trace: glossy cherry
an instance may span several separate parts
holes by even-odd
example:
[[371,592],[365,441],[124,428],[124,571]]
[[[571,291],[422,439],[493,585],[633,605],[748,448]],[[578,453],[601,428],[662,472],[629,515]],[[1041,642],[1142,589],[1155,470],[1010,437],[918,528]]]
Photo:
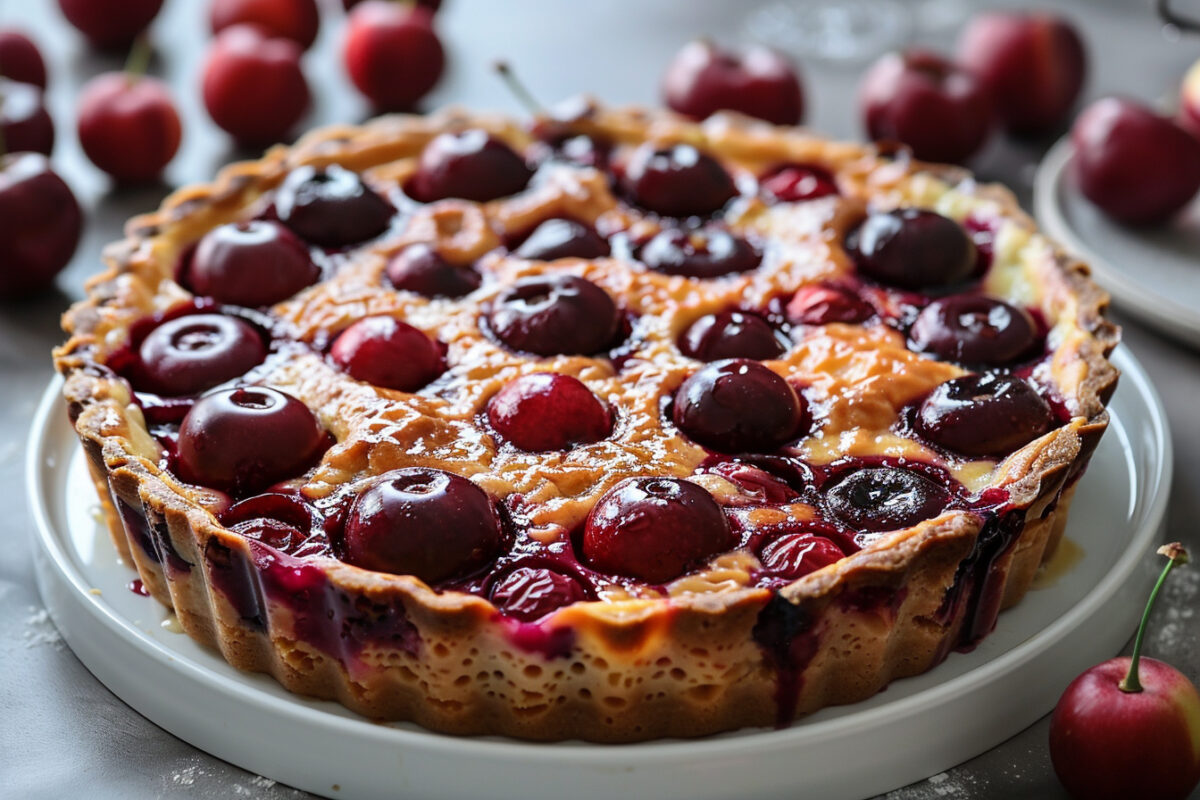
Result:
[[299,476],[315,463],[327,445],[328,436],[311,411],[295,397],[268,387],[248,386],[215,391],[200,398],[186,415],[180,426],[176,455],[177,471],[184,480],[239,495],[250,494],[285,479]]
[[103,49],[124,49],[143,31],[149,26],[161,8],[164,0],[57,0],[66,19],[87,38],[93,46]]
[[706,279],[753,270],[759,266],[762,256],[758,249],[745,238],[717,226],[691,230],[671,227],[663,229],[640,248],[636,257],[650,269],[667,274]]
[[799,532],[784,534],[769,542],[761,551],[760,558],[763,569],[775,576],[788,580],[795,580],[828,565],[841,560],[846,555],[832,540],[814,533]]
[[256,540],[287,553],[295,553],[321,524],[321,519],[314,509],[295,494],[273,492],[253,496],[236,503],[220,515],[221,523],[240,535]]
[[488,403],[486,413],[490,425],[500,438],[525,451],[564,451],[576,445],[600,441],[611,433],[613,421],[611,411],[581,381],[571,376],[552,373],[532,373],[515,379],[504,386]]
[[560,571],[544,567],[518,567],[493,584],[488,598],[504,615],[526,622],[532,622],[542,618],[556,610],[587,598],[587,592],[578,580]]
[[725,311],[702,317],[690,326],[679,339],[679,348],[684,355],[706,362],[735,358],[765,360],[778,358],[786,351],[775,328],[764,318],[751,312],[735,311]]
[[827,196],[840,194],[835,177],[823,167],[799,164],[801,165],[784,165],[765,175],[760,181],[760,186],[770,197],[779,202],[798,202],[817,199]]
[[1054,415],[1048,404],[1025,380],[1009,375],[987,373],[966,375],[941,384],[921,403],[914,421],[916,431],[925,439],[952,452],[974,457],[1002,457],[1046,433],[1054,426]]
[[786,308],[786,315],[789,322],[798,325],[824,325],[832,323],[857,324],[869,319],[875,312],[874,308],[854,292],[846,288],[832,285],[811,285],[802,287],[793,296]]
[[330,356],[334,363],[353,378],[378,386],[404,392],[415,392],[444,372],[443,347],[415,327],[389,316],[375,316],[359,320],[339,334],[330,351]]
[[456,266],[445,260],[434,247],[426,243],[416,243],[406,247],[390,259],[386,268],[386,275],[389,282],[395,289],[413,292],[429,298],[438,297],[457,298],[470,293],[481,286],[482,276],[470,266]]
[[648,143],[636,149],[625,168],[623,184],[631,199],[638,205],[663,216],[674,217],[709,216],[722,209],[737,193],[733,179],[717,160],[689,144],[658,146]]
[[590,355],[608,349],[614,344],[620,326],[620,313],[614,301],[603,289],[580,277],[561,273],[548,273],[521,279],[498,296],[491,305],[487,324],[492,334],[511,349],[543,356],[566,354]]
[[266,348],[261,336],[251,325],[235,317],[211,312],[183,316],[166,321],[151,331],[139,346],[140,373],[144,376],[144,384],[136,387],[167,396],[177,396],[197,394],[225,382],[241,376],[265,358]]
[[732,110],[779,125],[798,125],[803,118],[804,96],[797,68],[790,60],[778,52],[762,46],[752,46],[741,52],[726,51],[709,41],[699,40],[685,45],[675,56],[667,69],[662,82],[662,93],[667,106],[679,113],[697,119],[703,119],[720,110]]
[[933,289],[950,286],[967,280],[975,270],[978,257],[976,248],[962,224],[931,211],[917,208],[904,208],[885,212],[872,213],[846,236],[845,247],[861,273],[879,282],[907,289]]
[[48,155],[52,152],[55,139],[54,125],[44,105],[42,92],[36,85],[20,83],[0,77],[0,133],[3,137],[5,153],[33,152]]
[[521,156],[504,142],[479,129],[471,129],[456,133],[443,133],[434,138],[421,152],[416,171],[405,187],[407,193],[420,202],[432,202],[447,198],[458,198],[479,202],[485,202],[516,194],[524,190],[532,176],[532,171]]
[[212,32],[216,34],[236,24],[249,24],[257,26],[270,36],[289,39],[304,49],[311,47],[317,36],[320,21],[316,0],[212,0],[210,7],[210,21]]
[[269,36],[256,26],[240,24],[222,30],[211,45],[203,66],[202,89],[204,104],[214,122],[241,143],[247,145],[263,145],[283,141],[310,107],[310,93],[300,62],[302,49],[291,39]]
[[292,170],[276,192],[274,206],[276,215],[281,222],[304,240],[325,248],[340,248],[360,243],[376,237],[386,231],[391,223],[395,210],[387,201],[365,184],[358,174],[334,164],[321,168],[306,166]]
[[8,29],[0,31],[0,74],[12,81],[34,85],[43,90],[46,88],[47,78],[45,64],[39,49],[29,37],[19,31]]
[[906,528],[938,515],[951,503],[951,495],[944,486],[914,471],[892,467],[870,467],[853,470],[826,492],[826,502],[833,516],[855,531],[876,532]]
[[709,364],[692,374],[676,391],[672,414],[674,423],[687,436],[698,443],[722,452],[767,452],[800,435],[807,415],[807,403],[781,376],[758,362],[745,359],[730,359]]
[[595,259],[610,255],[610,248],[608,242],[590,227],[572,219],[554,218],[541,223],[520,245],[513,253],[518,257],[531,260],[550,261],[565,258]]
[[79,97],[77,119],[79,141],[86,155],[95,165],[118,181],[143,182],[156,179],[178,150],[182,133],[180,118],[166,83],[150,77],[123,72],[101,74],[88,82],[82,89]]
[[877,141],[898,141],[911,148],[914,156],[922,160],[960,163],[979,151],[990,134],[993,121],[993,103],[986,90],[973,75],[936,54],[920,50],[913,50],[903,53],[892,53],[884,56],[869,69],[860,85],[859,98],[865,127],[870,137]]
[[395,470],[381,476],[353,502],[346,519],[341,556],[345,561],[367,569],[396,574],[413,575],[429,583],[472,572],[487,563],[502,546],[504,536],[501,520],[495,505],[487,493],[466,478],[433,468],[414,467]]
[[599,571],[632,577],[654,584],[669,582],[705,560],[734,546],[736,541],[722,510],[707,491],[690,481],[669,477],[627,478],[608,491],[589,512],[582,539],[582,551],[587,562]]
[[0,156],[0,300],[8,300],[41,291],[53,284],[55,277],[71,259],[79,240],[82,227],[82,216],[79,205],[69,187],[51,168],[45,155],[25,152]]
[[367,0],[354,8],[350,15],[345,34],[343,56],[347,73],[355,85],[378,110],[409,110],[436,85],[444,71],[445,57],[442,45],[433,27],[433,12],[426,8],[385,0]]
[[251,221],[222,225],[212,230],[200,240],[186,269],[186,282],[196,295],[211,297],[219,302],[251,307],[269,306],[286,299],[320,279],[320,271],[310,258],[307,247],[290,231],[277,223],[266,221]]
[[909,338],[913,349],[936,356],[940,359],[973,365],[1000,366],[1012,363],[1031,355],[1038,340],[1038,329],[1033,317],[1026,311],[1003,301],[982,295],[962,294],[934,300],[919,313],[910,330]]

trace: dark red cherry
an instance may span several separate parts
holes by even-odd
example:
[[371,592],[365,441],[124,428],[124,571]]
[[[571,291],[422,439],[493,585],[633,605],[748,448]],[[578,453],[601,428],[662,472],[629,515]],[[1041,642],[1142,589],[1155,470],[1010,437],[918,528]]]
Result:
[[392,257],[386,268],[386,276],[393,287],[400,290],[410,291],[426,297],[458,298],[470,293],[482,284],[482,276],[470,266],[456,266],[445,260],[431,244],[417,243],[408,246]]
[[119,49],[127,47],[149,26],[163,5],[163,0],[59,0],[59,5],[66,19],[87,38],[93,46],[103,49]]
[[364,183],[358,174],[335,165],[329,165],[320,169],[309,166],[297,168],[290,173],[277,191],[275,199],[275,212],[281,222],[306,241],[327,248],[339,248],[360,243],[379,236],[389,227],[394,211],[392,206]]
[[686,44],[675,56],[665,72],[662,83],[662,94],[667,105],[676,112],[697,119],[703,119],[721,110],[732,110],[779,125],[798,125],[803,118],[804,95],[796,65],[781,53],[759,45],[752,46],[740,52],[724,49],[704,39]]
[[45,91],[47,80],[46,67],[42,56],[36,45],[28,36],[17,30],[0,30],[0,74],[13,81],[34,85]]
[[275,492],[253,496],[235,504],[219,515],[221,523],[240,535],[260,541],[279,550],[290,553],[297,550],[321,524],[321,518],[311,506],[302,501],[298,495]]
[[550,373],[533,373],[515,379],[502,388],[487,404],[487,417],[491,426],[502,439],[525,451],[553,451],[566,450],[575,445],[599,441],[611,434],[612,417],[608,408],[578,379],[566,375]]
[[674,398],[673,420],[683,433],[698,443],[722,452],[759,452],[772,451],[798,435],[806,416],[806,403],[781,376],[758,362],[745,359],[733,359],[709,364],[697,371],[680,386]]
[[166,396],[176,396],[196,394],[244,374],[265,358],[266,350],[261,337],[253,327],[240,319],[220,314],[194,314],[176,318],[163,323],[148,334],[139,347],[139,356],[145,381],[144,389]]
[[846,236],[845,246],[860,271],[867,276],[880,282],[908,289],[937,288],[959,283],[969,278],[975,269],[977,258],[976,248],[963,226],[953,220],[931,211],[917,208],[906,208],[891,211],[874,213]]
[[1000,366],[1014,362],[1030,354],[1038,338],[1036,322],[1028,312],[1003,301],[980,295],[957,295],[933,301],[920,312],[909,331],[912,348],[945,360],[974,365]]
[[362,319],[345,329],[335,340],[330,352],[333,362],[354,378],[374,385],[405,392],[416,391],[430,382],[444,371],[443,349],[439,344],[414,327],[389,316],[376,316]]
[[310,258],[307,247],[291,232],[274,222],[252,221],[222,225],[212,230],[200,240],[188,266],[186,276],[190,288],[198,295],[210,297],[220,302],[249,307],[267,306],[283,301],[320,279],[320,271]]
[[990,374],[972,374],[948,381],[940,385],[922,402],[915,419],[915,430],[928,441],[953,452],[972,457],[1002,457],[1048,432],[1054,425],[1053,412],[1044,399],[1026,381],[1010,375]]
[[145,182],[157,179],[178,149],[182,133],[181,122],[169,89],[162,81],[143,75],[132,75],[126,72],[111,72],[94,77],[80,90],[77,115],[77,132],[81,146],[91,162],[120,182]]
[[825,285],[804,286],[797,291],[786,307],[786,315],[789,322],[798,325],[824,325],[832,323],[856,324],[869,319],[875,312],[872,306],[852,291],[841,287]]
[[299,399],[269,387],[248,386],[217,391],[201,397],[186,415],[180,426],[176,457],[180,476],[190,482],[240,495],[252,493],[285,479],[299,476],[315,463],[325,448],[329,437],[313,414]]
[[82,226],[82,213],[70,188],[51,168],[48,159],[43,154],[24,152],[0,156],[0,300],[9,300],[33,294],[52,285],[56,276],[70,261],[78,243]]
[[547,137],[546,142],[549,146],[553,158],[573,164],[600,169],[607,167],[611,154],[611,144],[593,137],[581,134],[561,135]]
[[518,257],[531,260],[549,261],[565,258],[595,259],[610,255],[609,243],[591,228],[575,220],[558,218],[548,220],[540,224],[514,252]]
[[659,232],[640,249],[637,257],[650,269],[670,275],[681,275],[694,278],[715,278],[729,274],[745,272],[757,268],[761,262],[761,254],[748,240],[720,228],[708,228],[693,230],[668,228]]
[[773,540],[764,547],[760,555],[760,560],[764,570],[787,580],[795,580],[828,565],[841,560],[846,554],[830,539],[813,533],[787,533]]
[[835,517],[851,528],[859,531],[876,532],[907,528],[941,513],[950,503],[951,495],[945,487],[916,472],[892,467],[872,467],[852,471],[827,492],[827,502]]
[[743,358],[761,360],[776,359],[784,353],[785,349],[772,325],[756,313],[737,311],[726,311],[718,314],[704,316],[691,325],[680,338],[679,345],[681,352],[689,357],[708,362],[733,358]]
[[429,583],[471,572],[486,564],[501,547],[503,538],[501,520],[494,503],[486,493],[468,479],[434,468],[415,467],[395,470],[379,477],[371,487],[357,497],[349,510],[344,531],[342,559],[350,563],[368,569],[395,574],[413,575]]
[[223,30],[236,24],[251,24],[259,27],[271,36],[290,39],[304,49],[311,47],[316,39],[319,27],[319,12],[316,0],[212,0],[209,11],[210,23],[213,34],[218,34]]
[[0,77],[0,132],[4,139],[2,152],[12,153],[25,152],[34,152],[50,155],[55,139],[53,122],[44,105],[42,90],[34,85],[21,83]]
[[489,594],[489,600],[505,615],[526,622],[533,622],[558,609],[586,599],[587,593],[578,580],[561,572],[543,567],[518,567],[494,584]]
[[433,14],[431,10],[407,3],[398,3],[387,0],[372,0],[355,8],[349,17],[344,34],[343,61],[347,74],[355,85],[378,110],[408,111],[436,85],[443,73],[445,65],[445,52],[433,25]]
[[679,144],[663,147],[645,143],[635,151],[625,169],[624,180],[625,189],[636,204],[661,215],[672,217],[708,216],[723,208],[737,193],[733,179],[718,161],[689,144]]
[[497,297],[491,308],[488,319],[489,328],[499,340],[513,350],[545,356],[564,354],[589,355],[608,349],[614,342],[619,328],[620,316],[616,304],[604,290],[589,281],[573,275],[551,273],[522,279]]
[[761,179],[760,187],[778,202],[797,202],[816,199],[827,196],[840,194],[835,178],[827,169],[813,165],[785,165]]
[[429,142],[420,155],[416,172],[406,186],[407,193],[415,199],[426,203],[448,198],[458,198],[479,202],[485,202],[516,194],[524,190],[532,176],[532,171],[522,158],[509,145],[478,128],[455,133],[442,133]]
[[670,582],[701,562],[734,546],[736,540],[720,507],[706,490],[690,481],[669,477],[641,477],[626,479],[607,492],[594,506],[587,519],[582,541],[583,554],[588,563],[597,570],[636,578],[655,584]]

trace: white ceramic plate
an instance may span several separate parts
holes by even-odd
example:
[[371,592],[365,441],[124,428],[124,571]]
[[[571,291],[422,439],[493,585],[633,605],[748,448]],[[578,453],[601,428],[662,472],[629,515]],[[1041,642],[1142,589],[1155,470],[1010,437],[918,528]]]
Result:
[[235,671],[215,653],[162,626],[169,616],[157,603],[126,588],[135,574],[117,560],[107,533],[95,518],[96,500],[77,441],[64,416],[58,380],[48,388],[35,422],[28,453],[28,486],[37,527],[36,570],[43,599],[68,644],[102,682],[150,720],[203,750],[274,780],[332,797],[456,800],[469,797],[555,798],[672,797],[695,799],[816,797],[831,800],[869,796],[942,771],[999,743],[1048,712],[1065,686],[1079,671],[1116,653],[1131,635],[1148,585],[1159,566],[1149,554],[1158,541],[1170,484],[1172,457],[1164,412],[1143,370],[1126,351],[1114,358],[1124,374],[1111,406],[1113,420],[1077,493],[1067,534],[1079,561],[1048,586],[1031,591],[1022,604],[1002,615],[997,630],[970,654],[956,654],[927,674],[893,683],[885,692],[857,705],[826,709],[785,730],[754,729],[698,740],[607,746],[582,743],[534,744],[496,738],[456,738],[428,732],[407,724],[374,724],[332,703],[308,700],[289,694],[268,677]]
[[1066,137],[1051,149],[1038,168],[1034,189],[1034,207],[1039,223],[1045,232],[1091,266],[1096,280],[1111,293],[1115,304],[1147,325],[1200,348],[1200,196],[1173,220],[1161,226],[1138,228],[1116,225],[1079,193],[1071,178],[1072,148]]

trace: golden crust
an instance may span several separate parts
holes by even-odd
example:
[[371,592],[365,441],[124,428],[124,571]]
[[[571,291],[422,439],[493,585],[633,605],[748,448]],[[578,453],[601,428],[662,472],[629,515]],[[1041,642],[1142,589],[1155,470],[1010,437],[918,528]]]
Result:
[[[213,184],[176,191],[159,211],[130,221],[126,239],[105,251],[106,271],[88,283],[88,297],[63,318],[71,339],[55,353],[73,423],[81,438],[117,547],[157,599],[175,610],[188,634],[219,649],[233,666],[270,673],[293,692],[336,700],[372,718],[410,720],[439,731],[466,734],[495,733],[541,740],[631,741],[666,736],[688,736],[783,721],[828,705],[865,699],[895,678],[920,673],[944,658],[968,625],[985,634],[999,609],[1019,601],[1062,534],[1074,481],[1108,422],[1104,408],[1118,376],[1106,358],[1118,341],[1118,330],[1104,318],[1108,297],[1089,280],[1087,269],[1041,237],[1006,189],[976,184],[968,174],[723,114],[697,126],[665,113],[607,109],[587,103],[568,116],[540,123],[600,135],[623,145],[649,140],[701,142],[729,163],[755,172],[788,161],[820,163],[835,169],[850,204],[942,203],[948,212],[984,209],[1006,223],[1006,236],[1024,256],[998,293],[1033,297],[1051,323],[1054,354],[1042,378],[1057,389],[1074,419],[1010,456],[979,480],[1010,492],[1010,542],[975,579],[988,582],[986,598],[953,603],[986,520],[961,510],[875,539],[861,550],[773,594],[760,588],[673,592],[670,597],[614,596],[561,609],[540,625],[518,630],[481,597],[433,590],[415,578],[368,572],[331,559],[305,561],[322,603],[346,605],[337,646],[316,647],[311,620],[264,588],[274,578],[260,551],[218,524],[202,491],[179,483],[159,465],[160,453],[124,383],[93,365],[122,344],[132,322],[189,298],[161,267],[174,262],[182,245],[253,206],[295,166],[337,162],[379,181],[401,180],[423,143],[442,130],[481,126],[517,145],[530,142],[528,130],[508,120],[451,110],[428,117],[386,117],[358,127],[324,128],[255,162],[227,167]],[[590,220],[615,212],[581,200],[566,210],[561,206],[588,193],[531,193],[517,201],[495,203],[486,226],[468,204],[441,204],[412,236],[436,235],[441,250],[471,261],[494,247],[492,226],[519,231],[548,216],[566,213]],[[845,345],[861,332],[832,330],[819,346],[799,347],[778,369],[825,376],[826,360],[840,345],[878,357],[908,358],[902,344]],[[926,380],[897,392],[907,399],[958,373],[948,365],[913,359],[902,374],[931,370]],[[299,329],[328,326],[326,304],[297,302],[279,309]],[[355,632],[363,624],[395,626],[390,645]],[[760,299],[774,288],[747,280],[730,291]],[[788,646],[773,654],[765,629],[783,624]],[[752,204],[736,212],[747,227],[770,215]]]

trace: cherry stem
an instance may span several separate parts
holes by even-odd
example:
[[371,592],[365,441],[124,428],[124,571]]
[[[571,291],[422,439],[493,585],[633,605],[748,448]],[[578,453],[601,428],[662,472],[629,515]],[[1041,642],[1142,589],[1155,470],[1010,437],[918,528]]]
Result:
[[131,83],[135,82],[146,74],[152,57],[152,50],[147,33],[142,32],[134,41],[124,67],[124,72]]
[[525,85],[516,75],[507,61],[498,60],[493,63],[493,68],[501,77],[509,89],[523,106],[534,116],[546,116],[545,109],[532,94]]
[[1160,547],[1157,552],[1170,559],[1160,575],[1148,599],[1134,642],[1130,666],[1128,672],[1119,685],[1121,691],[1129,693],[1137,693],[1144,690],[1139,679],[1139,666],[1145,631],[1158,595],[1168,575],[1174,567],[1188,562],[1188,555],[1181,543],[1176,542]]

